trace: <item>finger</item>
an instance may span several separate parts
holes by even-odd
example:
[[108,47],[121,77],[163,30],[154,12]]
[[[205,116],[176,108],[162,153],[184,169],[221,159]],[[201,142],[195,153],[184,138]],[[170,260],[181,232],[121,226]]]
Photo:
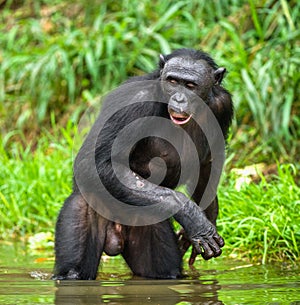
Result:
[[187,240],[186,239],[182,245],[182,249],[186,252],[190,246],[192,244]]
[[186,237],[184,233],[184,230],[182,229],[181,228],[180,232],[177,233],[178,239],[178,244],[179,248],[182,253],[182,255],[184,255],[186,251],[187,251],[191,244],[191,243]]
[[222,251],[219,246],[214,239],[210,239],[209,241],[209,245],[211,249],[214,253],[214,257],[217,257],[221,255]]
[[190,246],[192,244],[187,240],[180,240],[178,243],[179,248],[181,252],[182,256],[184,255]]
[[194,248],[197,254],[202,254],[203,251],[200,245],[200,241],[198,239],[194,239],[191,241]]
[[183,236],[185,232],[183,228],[179,230],[176,234],[178,239],[182,237]]
[[196,250],[193,246],[192,250],[191,255],[189,259],[189,263],[188,261],[189,266],[192,266],[193,265],[198,254],[196,251]]
[[214,252],[210,247],[208,243],[204,242],[200,244],[202,245],[200,246],[202,246],[204,251],[201,254],[204,259],[207,260],[213,257],[214,257]]
[[213,236],[214,239],[220,247],[223,247],[225,244],[224,240],[220,235],[216,234]]

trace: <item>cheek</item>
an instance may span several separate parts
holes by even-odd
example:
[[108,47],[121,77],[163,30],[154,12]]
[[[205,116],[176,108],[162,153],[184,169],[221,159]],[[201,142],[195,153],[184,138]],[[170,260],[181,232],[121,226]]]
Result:
[[168,82],[163,82],[162,85],[163,90],[164,94],[166,94],[168,97],[169,98],[177,92],[178,92],[178,86],[175,85]]
[[194,94],[190,95],[189,96],[189,108],[191,112],[192,113],[197,116],[198,116],[206,109],[208,104],[209,104],[207,99],[205,99],[201,96],[198,96],[194,91]]
[[208,79],[204,79],[199,85],[195,93],[203,100],[206,101],[208,101],[210,95],[212,95],[212,91],[213,85],[212,80]]

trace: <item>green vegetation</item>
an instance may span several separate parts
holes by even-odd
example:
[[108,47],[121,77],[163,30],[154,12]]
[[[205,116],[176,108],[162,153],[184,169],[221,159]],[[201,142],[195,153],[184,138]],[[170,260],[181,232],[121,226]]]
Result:
[[[225,254],[263,261],[299,258],[300,231],[299,218],[300,190],[299,186],[300,106],[299,94],[300,34],[299,20],[300,10],[300,1],[274,0],[176,1],[126,1],[65,1],[61,0],[21,1],[7,0],[0,2],[1,13],[0,34],[0,164],[0,238],[4,239],[25,237],[40,232],[53,232],[56,215],[63,201],[71,191],[73,138],[80,115],[92,104],[94,99],[104,94],[132,75],[138,75],[152,70],[155,66],[159,53],[167,53],[178,47],[191,47],[203,49],[212,55],[218,63],[229,70],[224,84],[233,95],[236,114],[230,137],[226,169],[227,175],[223,180],[219,193],[221,203],[219,229],[227,242]],[[256,178],[238,188],[236,184],[240,177],[231,169],[261,162],[265,163]],[[275,170],[268,172],[270,166]]]
[[15,238],[38,232],[47,230],[54,231],[54,225],[58,211],[65,199],[71,191],[72,175],[72,145],[71,130],[65,131],[59,135],[59,141],[49,134],[42,136],[32,153],[30,145],[24,149],[20,143],[16,143],[8,153],[5,149],[5,139],[0,144],[0,164],[1,168],[0,175],[0,202],[1,206],[0,215],[1,220],[0,225],[0,238],[5,239]]
[[230,174],[223,183],[219,191],[219,199],[221,203],[219,226],[221,234],[225,237],[226,243],[226,251],[234,257],[249,258],[256,261],[258,260],[264,263],[271,260],[298,259],[300,255],[300,249],[299,245],[300,235],[299,215],[300,205],[300,188],[296,184],[294,179],[296,171],[294,166],[290,165],[278,165],[278,175],[274,176],[271,181],[267,181],[265,177],[260,173],[261,181],[258,183],[242,184],[241,189],[237,188],[237,178],[235,173]]

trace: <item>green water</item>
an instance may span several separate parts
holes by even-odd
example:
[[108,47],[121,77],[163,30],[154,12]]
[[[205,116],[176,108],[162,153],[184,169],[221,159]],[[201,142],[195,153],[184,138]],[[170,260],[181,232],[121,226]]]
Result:
[[99,304],[155,304],[159,305],[218,304],[287,304],[300,305],[300,266],[285,265],[281,264],[264,266],[258,265],[247,265],[246,263],[233,260],[227,260],[220,258],[207,262],[197,260],[194,271],[185,266],[186,278],[181,280],[149,280],[132,277],[124,262],[121,258],[105,258],[99,277],[96,281],[67,281],[58,283],[50,280],[53,263],[52,253],[29,254],[21,245],[15,246],[0,246],[0,304],[6,305],[27,304],[48,304],[71,305],[84,304],[88,305]]

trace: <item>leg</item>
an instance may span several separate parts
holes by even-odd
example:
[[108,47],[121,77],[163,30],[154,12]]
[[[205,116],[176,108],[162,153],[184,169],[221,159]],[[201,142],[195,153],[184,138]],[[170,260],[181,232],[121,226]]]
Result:
[[54,279],[95,279],[105,240],[106,232],[106,228],[108,221],[97,214],[86,202],[80,194],[73,193],[65,202],[61,210],[56,224],[55,245],[56,258]]
[[181,276],[182,262],[181,254],[177,245],[177,238],[173,230],[173,228],[169,220],[153,225],[141,227],[126,227],[127,231],[126,234],[127,238],[124,246],[124,250],[122,254],[128,265],[134,274],[144,277],[157,278],[177,278]]

